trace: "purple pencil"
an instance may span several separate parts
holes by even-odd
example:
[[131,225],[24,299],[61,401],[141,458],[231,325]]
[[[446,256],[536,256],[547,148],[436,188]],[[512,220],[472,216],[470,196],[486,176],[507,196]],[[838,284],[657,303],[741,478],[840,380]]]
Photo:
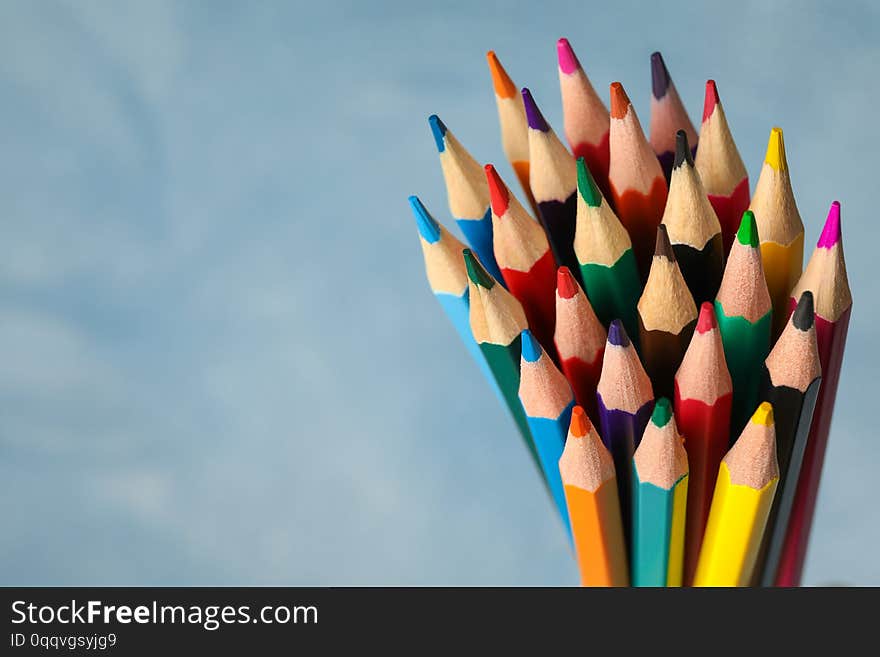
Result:
[[629,547],[631,508],[630,502],[632,458],[652,413],[654,396],[651,382],[620,320],[615,318],[609,327],[601,374],[597,389],[598,414],[603,442],[612,455],[615,465],[620,503],[626,541]]
[[576,222],[577,169],[575,159],[559,139],[542,115],[528,89],[522,89],[522,96],[527,118],[530,167],[530,186],[538,208],[540,220],[546,231],[557,264],[567,266],[580,282],[580,269],[573,247]]

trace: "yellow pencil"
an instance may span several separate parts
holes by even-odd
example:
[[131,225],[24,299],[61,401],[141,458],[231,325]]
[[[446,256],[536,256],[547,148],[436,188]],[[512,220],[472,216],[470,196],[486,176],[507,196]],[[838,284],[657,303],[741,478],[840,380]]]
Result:
[[789,299],[792,288],[797,284],[803,268],[804,227],[793,194],[785,152],[782,128],[774,127],[771,131],[764,162],[750,205],[757,223],[764,272],[773,307],[773,328],[771,340],[775,342],[785,326],[789,313]]
[[764,401],[755,412],[737,441],[724,458],[720,467],[693,586],[747,586],[750,581],[779,478],[772,404]]

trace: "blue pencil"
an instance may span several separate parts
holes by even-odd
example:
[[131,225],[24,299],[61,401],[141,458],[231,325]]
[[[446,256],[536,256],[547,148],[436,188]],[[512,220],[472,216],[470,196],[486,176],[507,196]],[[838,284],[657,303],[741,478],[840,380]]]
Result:
[[493,247],[493,232],[489,190],[483,168],[469,153],[436,115],[430,115],[429,121],[438,151],[445,181],[450,210],[471,248],[476,254],[484,267],[492,277],[503,285],[503,278],[495,259]]
[[545,477],[566,529],[569,541],[572,540],[570,521],[558,464],[564,448],[573,409],[575,403],[573,393],[568,382],[529,330],[524,330],[521,335],[521,357],[519,395]]

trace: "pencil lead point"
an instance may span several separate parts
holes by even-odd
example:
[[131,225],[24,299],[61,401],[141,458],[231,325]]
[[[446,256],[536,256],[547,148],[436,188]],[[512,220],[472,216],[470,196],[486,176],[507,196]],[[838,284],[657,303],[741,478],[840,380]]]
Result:
[[441,234],[439,224],[432,216],[417,196],[413,195],[408,198],[411,209],[416,220],[419,232],[422,238],[427,242],[431,244],[435,243],[440,240]]
[[701,304],[699,315],[695,331],[701,334],[705,333],[713,329],[717,328],[717,321],[714,310],[714,306],[712,302],[706,301]]
[[492,212],[498,217],[502,217],[507,212],[509,205],[509,190],[492,164],[486,164],[485,169],[490,195],[490,200],[492,208]]
[[592,425],[586,413],[580,405],[573,406],[569,431],[571,435],[577,438],[582,438],[588,435],[592,427]]
[[651,56],[652,88],[652,92],[655,99],[660,100],[666,93],[671,83],[671,79],[667,68],[660,52],[654,52]]
[[607,337],[609,343],[616,346],[625,347],[623,348],[630,346],[631,342],[629,337],[626,332],[620,319],[615,319],[610,324]]
[[619,119],[625,118],[631,103],[629,98],[620,82],[613,82],[610,86],[610,113],[612,118]]
[[571,46],[567,38],[562,37],[557,42],[558,66],[562,72],[569,75],[573,73],[581,66],[578,59]]
[[774,423],[774,412],[772,404],[766,401],[761,403],[755,411],[751,419],[752,423],[768,426],[772,426]]
[[522,88],[522,95],[529,128],[543,132],[548,132],[550,128],[539,109],[528,88]]
[[445,136],[447,132],[447,127],[435,113],[428,118],[438,151],[441,153],[445,151]]
[[581,196],[588,206],[593,207],[600,207],[602,200],[602,196],[589,170],[583,157],[577,158],[577,171],[578,189]]
[[676,260],[668,235],[667,225],[661,224],[658,227],[656,239],[654,256],[665,258],[674,263]]
[[522,357],[525,361],[530,363],[538,361],[540,359],[542,352],[541,346],[530,330],[526,329],[521,332],[521,351]]
[[765,162],[774,169],[781,172],[788,171],[787,163],[784,145],[784,141],[782,129],[778,127],[772,127],[765,157]]
[[468,277],[473,284],[490,290],[495,284],[495,280],[488,274],[479,261],[470,249],[464,249],[462,253],[465,261]]
[[661,428],[665,426],[671,419],[673,414],[671,405],[669,399],[665,397],[661,397],[656,402],[652,413],[651,420],[656,427]]
[[680,167],[685,163],[690,167],[694,167],[694,163],[690,147],[689,146],[686,132],[683,130],[678,130],[676,134],[676,150],[673,168],[676,169]]
[[487,59],[496,95],[503,98],[512,98],[516,96],[517,90],[515,85],[500,62],[494,50],[487,51]]
[[703,122],[707,121],[711,116],[720,101],[715,80],[709,79],[706,84],[705,97],[704,99]]
[[811,291],[808,290],[803,292],[792,315],[791,320],[792,324],[801,331],[808,331],[814,324],[814,299]]
[[560,297],[567,299],[573,298],[579,292],[579,286],[567,266],[559,266],[557,273],[557,290]]
[[757,226],[754,214],[751,210],[746,210],[743,215],[740,225],[737,232],[737,239],[740,244],[754,248],[759,246],[759,239]]
[[817,243],[817,247],[830,249],[840,241],[841,237],[840,212],[840,203],[837,201],[833,201],[830,207],[820,238]]

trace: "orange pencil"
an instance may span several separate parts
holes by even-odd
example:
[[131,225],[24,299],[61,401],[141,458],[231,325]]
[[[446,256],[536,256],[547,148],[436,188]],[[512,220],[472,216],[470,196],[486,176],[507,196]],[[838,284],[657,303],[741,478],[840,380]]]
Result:
[[563,484],[580,572],[582,586],[628,586],[629,579],[614,464],[610,454],[604,446],[581,406],[575,406],[572,412],[571,424],[564,450],[559,462],[559,469]]

